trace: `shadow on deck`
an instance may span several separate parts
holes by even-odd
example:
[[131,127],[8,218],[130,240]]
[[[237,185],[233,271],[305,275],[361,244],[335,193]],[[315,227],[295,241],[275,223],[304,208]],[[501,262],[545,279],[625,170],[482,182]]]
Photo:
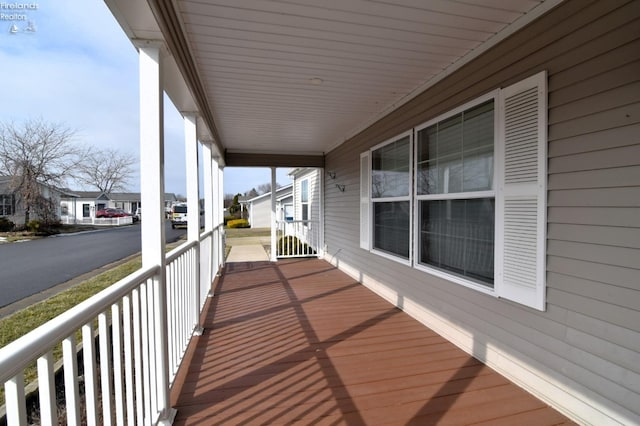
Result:
[[563,416],[382,299],[325,261],[313,259],[279,261],[278,263],[250,262],[229,264],[216,289],[216,295],[205,308],[205,331],[202,336],[194,338],[174,388],[171,404],[179,411],[174,424],[311,424],[344,425],[517,424],[554,425],[572,423]]

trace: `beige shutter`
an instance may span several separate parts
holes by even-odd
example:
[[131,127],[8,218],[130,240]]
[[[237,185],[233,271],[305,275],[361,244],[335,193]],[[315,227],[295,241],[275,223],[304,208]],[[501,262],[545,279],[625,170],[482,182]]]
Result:
[[370,173],[370,168],[369,153],[368,151],[361,154],[360,159],[360,247],[366,250],[370,250],[370,199],[369,195],[370,191],[369,179]]
[[546,248],[546,213],[547,113],[546,72],[541,72],[527,79],[501,90],[499,114],[500,138],[497,145],[498,188],[496,198],[496,291],[499,296],[539,310],[545,310]]

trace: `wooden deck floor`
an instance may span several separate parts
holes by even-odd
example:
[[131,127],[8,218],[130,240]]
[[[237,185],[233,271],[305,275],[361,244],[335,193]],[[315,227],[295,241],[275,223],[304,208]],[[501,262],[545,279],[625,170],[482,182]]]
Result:
[[193,342],[172,393],[172,404],[178,409],[175,425],[294,424],[343,425],[427,425],[436,424],[545,425],[572,424],[567,419],[368,290],[326,262],[314,259],[297,259],[272,263],[264,262],[227,264],[227,269],[206,309],[205,332]]

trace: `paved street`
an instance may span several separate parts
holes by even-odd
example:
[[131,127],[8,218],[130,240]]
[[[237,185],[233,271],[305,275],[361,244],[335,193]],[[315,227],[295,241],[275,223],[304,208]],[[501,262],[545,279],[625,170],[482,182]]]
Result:
[[[136,253],[141,250],[140,233],[140,226],[136,225],[72,234],[65,234],[53,237],[16,243],[0,244],[0,307],[2,307],[67,281],[73,278]],[[166,231],[167,242],[173,242],[186,232],[185,228],[172,230],[168,221]]]

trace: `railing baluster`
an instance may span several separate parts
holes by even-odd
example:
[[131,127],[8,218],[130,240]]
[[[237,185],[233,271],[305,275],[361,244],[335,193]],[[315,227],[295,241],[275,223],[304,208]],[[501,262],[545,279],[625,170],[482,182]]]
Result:
[[103,425],[107,426],[111,426],[112,422],[111,391],[111,370],[110,347],[108,324],[108,317],[106,311],[98,315],[99,347],[100,361],[101,393],[103,420]]
[[115,420],[117,425],[124,425],[124,391],[123,374],[122,359],[123,355],[122,334],[122,322],[120,305],[117,303],[112,305],[111,312],[113,367],[113,379],[115,411]]
[[188,340],[198,325],[197,309],[199,296],[198,285],[197,267],[196,265],[195,258],[197,251],[194,247],[189,252],[186,267],[190,270],[189,293],[191,296],[188,302],[189,306],[189,321],[190,325],[189,330],[182,343],[182,348],[184,348],[184,342]]
[[132,292],[133,302],[133,312],[134,356],[134,366],[136,394],[135,394],[137,422],[140,425],[144,424],[145,406],[145,388],[143,371],[142,367],[143,363],[142,343],[143,339],[143,305],[144,295],[143,291],[145,286],[143,283],[140,287]]
[[124,296],[122,300],[123,306],[123,321],[124,349],[123,354],[124,358],[125,378],[126,406],[126,412],[127,424],[130,426],[135,426],[135,412],[134,397],[135,393],[133,372],[134,354],[132,334],[133,314],[131,307],[132,297],[128,296]]
[[63,361],[65,392],[65,409],[66,413],[67,425],[72,426],[80,425],[80,405],[78,381],[78,367],[76,341],[75,335],[73,334],[62,341]]
[[148,341],[149,355],[148,360],[149,379],[150,392],[149,393],[151,403],[150,408],[151,408],[150,413],[151,421],[153,422],[157,412],[158,402],[157,375],[160,374],[156,364],[156,354],[158,350],[162,350],[156,345],[156,336],[155,332],[156,328],[155,315],[155,293],[158,291],[157,286],[158,282],[155,278],[151,278],[147,287],[147,300],[148,308],[147,312],[148,316]]
[[[176,363],[175,342],[174,344],[176,326],[175,321],[168,320],[167,340],[169,357],[169,365],[170,377],[172,377]],[[175,288],[173,272],[173,265],[167,265],[166,281],[167,293],[167,310],[170,316],[177,307],[175,303]]]
[[151,396],[150,379],[151,365],[149,361],[150,342],[149,341],[149,330],[150,328],[148,312],[149,304],[148,295],[149,279],[145,283],[140,286],[140,296],[141,308],[140,312],[141,330],[142,365],[141,370],[143,374],[143,391],[141,395],[143,407],[144,407],[144,424],[151,424]]
[[27,420],[25,400],[24,377],[23,370],[6,382],[5,383],[5,397],[7,413],[7,424],[10,425],[22,426],[27,424]]
[[40,405],[40,418],[41,424],[46,426],[58,424],[57,417],[57,410],[55,394],[55,386],[53,366],[53,353],[50,351],[38,358],[37,364],[38,378],[38,386]]
[[177,258],[174,263],[175,267],[175,277],[174,284],[176,295],[176,301],[177,305],[183,308],[173,313],[176,328],[173,342],[175,355],[179,358],[179,349],[183,334],[183,318],[185,305],[184,304],[184,289],[182,285],[183,277],[183,272],[181,258]]
[[182,328],[181,317],[184,310],[184,305],[182,300],[183,296],[182,292],[181,281],[183,271],[180,266],[180,262],[177,258],[174,263],[173,278],[174,307],[181,307],[171,312],[173,320],[172,353],[173,351],[174,361],[176,365],[179,363],[180,355],[180,347],[179,343],[182,335]]
[[188,297],[188,291],[187,284],[189,280],[188,273],[185,267],[185,257],[187,254],[186,252],[178,261],[178,267],[180,271],[180,276],[178,283],[181,294],[181,306],[183,306],[182,314],[180,316],[180,330],[179,339],[176,341],[178,348],[182,345],[182,342],[185,337],[185,330],[188,326],[188,319],[191,306],[187,303]]
[[95,346],[94,339],[94,327],[92,322],[86,324],[82,327],[84,378],[87,425],[92,426],[97,425],[97,395]]

